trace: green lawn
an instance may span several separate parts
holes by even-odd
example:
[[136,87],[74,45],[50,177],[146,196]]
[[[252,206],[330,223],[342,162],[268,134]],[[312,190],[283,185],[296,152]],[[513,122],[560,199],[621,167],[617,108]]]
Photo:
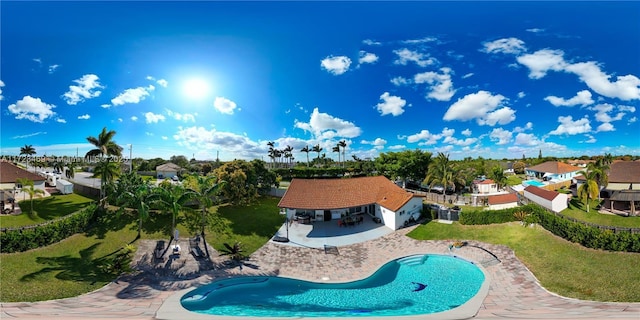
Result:
[[521,184],[523,180],[522,179],[519,175],[508,175],[507,178],[507,185],[512,186]]
[[575,198],[571,200],[569,207],[561,212],[563,215],[583,221],[606,226],[633,227],[640,228],[640,216],[628,217],[610,214],[600,214],[595,208],[599,203],[600,201],[596,199],[590,202],[590,212],[587,214],[585,203]]
[[513,249],[516,255],[533,273],[545,288],[563,296],[581,299],[601,301],[640,301],[640,254],[632,253],[610,252],[588,249],[555,236],[539,226],[532,228],[525,228],[517,223],[475,226],[462,225],[455,223],[451,225],[430,222],[417,228],[408,235],[421,240],[449,239],[454,240],[476,240],[496,244],[503,244]]
[[[75,296],[98,289],[117,277],[105,271],[101,268],[111,256],[126,244],[134,240],[137,234],[137,221],[133,215],[126,214],[118,215],[111,212],[101,218],[100,222],[85,234],[78,234],[56,244],[26,252],[0,255],[0,301],[6,302],[17,301],[37,301],[55,299]],[[207,241],[220,250],[225,242],[241,241],[244,245],[246,254],[250,254],[266,243],[275,233],[284,221],[284,217],[278,214],[277,198],[262,198],[254,205],[238,207],[226,205],[212,208],[218,212],[220,217],[217,231],[207,231]],[[171,231],[171,216],[153,212],[148,220],[143,223],[142,239],[168,239]],[[180,215],[178,227],[181,238],[193,235],[184,215]]]
[[19,215],[6,215],[0,216],[0,226],[4,228],[15,227],[37,224],[73,213],[83,208],[93,200],[78,194],[70,194],[66,195],[54,195],[49,197],[33,199],[33,213],[30,215],[31,204],[29,199],[17,202],[23,213]]

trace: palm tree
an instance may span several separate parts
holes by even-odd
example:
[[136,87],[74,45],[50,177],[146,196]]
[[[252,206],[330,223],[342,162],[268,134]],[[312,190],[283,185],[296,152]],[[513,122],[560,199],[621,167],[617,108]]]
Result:
[[308,145],[307,145],[299,151],[304,152],[305,152],[307,157],[307,164],[309,168],[309,152],[312,150],[310,150]]
[[455,193],[457,183],[458,184],[464,184],[466,183],[460,172],[449,159],[449,155],[439,152],[436,158],[429,164],[428,173],[423,182],[429,185],[429,193],[433,186],[441,185],[444,189],[443,192],[446,192],[447,188],[451,187]]
[[[21,189],[25,187],[26,186],[33,185],[34,183],[33,181],[28,179],[29,178],[17,178],[15,182],[16,185],[20,185],[20,187]],[[25,200],[24,198],[22,199]],[[24,194],[22,195],[24,196]]]
[[600,157],[595,163],[589,163],[587,166],[587,171],[594,171],[595,179],[598,186],[598,199],[600,199],[600,194],[599,190],[608,184],[608,172],[610,167],[605,157]]
[[289,159],[289,163],[291,166],[292,159],[293,161],[293,156],[292,152],[294,149],[294,148],[288,145],[287,146],[283,151],[284,151],[284,157]]
[[85,157],[93,157],[100,156],[102,159],[106,156],[121,156],[123,148],[116,143],[113,139],[117,131],[108,131],[105,126],[97,137],[90,136],[86,138],[88,142],[97,147],[86,153]]
[[581,171],[577,173],[584,176],[585,182],[578,188],[577,193],[578,197],[583,200],[586,200],[586,204],[587,212],[589,212],[589,206],[590,200],[595,198],[599,194],[599,189],[596,178],[597,174],[596,170],[591,171]]
[[114,198],[113,203],[120,206],[119,213],[123,212],[125,208],[132,208],[138,213],[138,232],[136,240],[141,237],[142,225],[144,220],[148,219],[150,206],[149,206],[151,190],[150,184],[137,174],[131,172],[122,176],[114,187],[114,191],[109,195]]
[[[22,186],[22,191],[28,193],[30,197],[30,215],[34,214],[33,213],[33,197],[38,194],[45,194],[44,190],[34,188],[34,182],[31,180],[24,178],[19,178],[20,182],[19,182]],[[29,187],[25,190],[25,186]]]
[[505,176],[504,171],[501,166],[496,166],[492,168],[492,172],[491,177],[497,185],[498,189],[502,189],[507,183],[507,177]]
[[317,157],[318,160],[320,157],[320,153],[323,149],[323,147],[322,149],[318,143],[317,145],[313,146],[312,151],[313,152],[317,152],[318,156]]
[[332,152],[337,152],[338,154],[338,164],[340,161],[340,149],[339,145],[337,145],[332,148]]
[[207,220],[208,210],[213,204],[213,199],[219,195],[225,185],[225,181],[216,182],[217,178],[212,175],[203,176],[195,174],[187,178],[186,183],[191,184],[189,191],[199,204],[201,212],[201,237],[203,240],[206,254],[209,258],[209,254],[205,238],[205,229]]
[[275,144],[273,141],[269,141],[267,144],[269,147],[268,155],[272,160],[272,168],[274,167],[274,163],[276,156],[276,149],[274,149]]
[[34,149],[32,145],[25,145],[25,146],[20,148],[20,154],[18,155],[25,155],[27,156],[25,162],[27,170],[28,168],[28,157],[32,155],[36,154],[35,147]]
[[150,203],[155,207],[159,208],[165,212],[172,214],[172,222],[170,239],[170,243],[174,240],[174,236],[176,228],[176,221],[181,211],[185,207],[187,202],[194,197],[193,192],[186,190],[180,185],[175,185],[168,182],[167,183],[163,182],[157,187],[152,189],[152,193],[149,197]]
[[345,155],[346,147],[347,145],[345,140],[342,140],[338,142],[338,146],[341,147],[342,147],[342,152],[343,166],[344,168],[346,160]]
[[95,167],[93,173],[92,178],[101,178],[101,200],[106,200],[102,203],[105,207],[107,203],[106,198],[107,195],[106,192],[107,185],[110,185],[120,174],[120,167],[119,163],[114,162],[110,162],[108,160],[104,161],[100,161]]

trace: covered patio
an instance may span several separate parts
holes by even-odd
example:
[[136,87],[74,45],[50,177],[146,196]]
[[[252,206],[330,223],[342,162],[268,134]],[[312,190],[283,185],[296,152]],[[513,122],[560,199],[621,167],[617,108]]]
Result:
[[[277,233],[275,237],[288,237],[289,242],[276,242],[283,245],[296,246],[314,248],[325,248],[325,246],[331,246],[336,247],[354,244],[376,239],[395,231],[381,223],[376,223],[370,215],[362,214],[363,222],[350,225],[339,225],[340,220],[320,221],[316,221],[305,223],[290,220],[287,227],[287,223],[283,224]],[[272,238],[271,242],[275,242]]]
[[640,206],[640,191],[636,190],[616,190],[612,191],[610,197],[606,199],[604,207],[612,212],[612,213],[635,216]]

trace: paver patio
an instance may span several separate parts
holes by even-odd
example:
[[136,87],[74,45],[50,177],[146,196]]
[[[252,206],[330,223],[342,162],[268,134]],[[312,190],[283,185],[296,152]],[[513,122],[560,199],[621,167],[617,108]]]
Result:
[[[531,272],[519,261],[508,247],[472,241],[466,246],[450,252],[448,248],[449,241],[418,241],[405,236],[413,228],[406,228],[369,241],[338,247],[337,253],[326,253],[323,249],[286,245],[269,242],[253,254],[242,269],[225,263],[225,258],[213,255],[210,262],[198,260],[185,252],[181,256],[157,262],[152,257],[155,241],[141,241],[135,259],[135,267],[141,271],[137,274],[124,276],[99,290],[77,297],[59,300],[30,303],[1,303],[0,319],[88,319],[106,318],[129,319],[160,319],[163,315],[157,313],[165,301],[181,290],[209,283],[215,279],[240,275],[275,275],[324,282],[338,282],[355,280],[368,276],[389,260],[413,254],[454,254],[482,265],[489,276],[490,286],[488,294],[474,319],[640,319],[640,303],[613,303],[584,301],[557,296],[541,287]],[[184,239],[180,246],[188,249],[188,244]],[[185,312],[184,319],[189,319],[189,313]]]

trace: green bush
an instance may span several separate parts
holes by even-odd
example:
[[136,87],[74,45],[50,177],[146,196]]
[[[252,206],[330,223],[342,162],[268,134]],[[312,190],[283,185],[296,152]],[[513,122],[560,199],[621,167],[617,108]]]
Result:
[[8,230],[3,230],[0,234],[0,252],[5,253],[20,252],[45,246],[58,242],[74,234],[84,231],[92,220],[95,214],[97,208],[96,204],[92,204],[87,207],[75,213],[54,221],[29,228],[25,227]]
[[489,224],[504,223],[508,222],[517,221],[515,213],[521,211],[528,212],[522,209],[524,207],[515,207],[517,208],[512,208],[497,210],[480,210],[464,211],[460,213],[460,217],[459,222],[465,225],[484,225]]

